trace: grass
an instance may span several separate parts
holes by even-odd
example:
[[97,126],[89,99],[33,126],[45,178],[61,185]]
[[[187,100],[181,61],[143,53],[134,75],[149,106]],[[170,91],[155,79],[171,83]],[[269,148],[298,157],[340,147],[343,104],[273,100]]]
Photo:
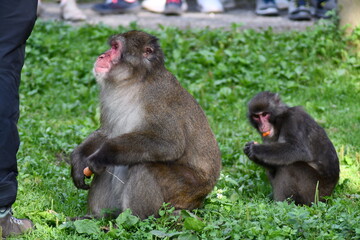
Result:
[[[106,41],[109,35],[137,28],[136,24],[115,29],[100,25],[94,26],[72,27],[59,22],[46,22],[38,21],[26,49],[27,56],[22,76],[21,95],[21,118],[18,124],[22,143],[18,154],[19,176],[19,189],[17,201],[13,207],[16,216],[31,218],[36,225],[36,230],[21,237],[25,239],[360,239],[360,138],[359,134],[360,112],[360,59],[352,50],[347,40],[334,25],[324,25],[302,32],[273,33],[271,29],[260,32],[249,30],[240,31],[235,24],[231,30],[189,29],[162,28],[147,31],[159,37],[166,57],[166,66],[178,78],[181,83],[200,103],[207,115],[222,152],[223,166],[221,177],[215,189],[206,200],[203,208],[189,212],[181,212],[181,219],[172,215],[173,208],[164,205],[158,219],[151,218],[141,221],[126,211],[115,220],[88,220],[72,222],[66,221],[66,217],[83,216],[86,212],[86,191],[75,189],[70,176],[70,168],[67,162],[72,149],[99,126],[98,89],[92,73],[93,62],[99,54],[107,49]],[[246,103],[256,92],[268,90],[280,93],[284,101],[290,105],[302,105],[325,129],[337,149],[341,163],[341,179],[333,195],[327,202],[308,207],[270,201],[268,196],[272,192],[263,169],[248,160],[241,150],[247,141],[261,139],[246,121]]]

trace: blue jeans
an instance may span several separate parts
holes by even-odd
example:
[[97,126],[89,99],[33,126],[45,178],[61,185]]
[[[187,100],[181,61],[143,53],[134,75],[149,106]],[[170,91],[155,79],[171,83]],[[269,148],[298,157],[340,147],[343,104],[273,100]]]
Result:
[[37,4],[38,0],[1,0],[0,3],[0,207],[9,207],[15,202],[17,191],[17,182],[16,177],[18,173],[16,156],[19,145],[19,137],[17,127],[17,123],[19,116],[19,89],[21,70],[24,64],[25,44],[33,28],[36,18]]

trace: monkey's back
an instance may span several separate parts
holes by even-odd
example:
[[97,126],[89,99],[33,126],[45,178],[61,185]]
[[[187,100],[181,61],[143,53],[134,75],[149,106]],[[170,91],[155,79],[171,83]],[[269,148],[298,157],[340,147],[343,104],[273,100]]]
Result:
[[[301,147],[305,151],[310,153],[310,159],[304,159],[304,161],[296,162],[293,164],[278,167],[273,174],[269,174],[269,178],[272,183],[278,189],[274,189],[274,197],[282,201],[291,196],[297,204],[309,204],[314,201],[316,187],[318,187],[320,200],[323,200],[322,197],[331,195],[332,192],[339,179],[339,163],[335,148],[323,128],[306,112],[300,107],[290,107],[284,115],[282,121],[291,123],[285,126],[286,130],[293,129],[294,132],[292,138],[296,139],[297,147]],[[282,189],[290,189],[293,191],[287,192],[283,192]],[[287,196],[280,195],[276,196],[275,192],[279,192]],[[279,184],[279,181],[287,182]],[[284,141],[290,141],[289,139]]]
[[292,112],[290,113],[295,116],[297,123],[299,131],[305,134],[301,136],[300,142],[306,142],[309,149],[312,157],[310,166],[311,165],[319,171],[320,175],[325,177],[329,183],[336,183],[339,178],[339,162],[337,154],[335,148],[333,144],[329,138],[326,132],[309,114],[300,107],[293,107],[288,110]]

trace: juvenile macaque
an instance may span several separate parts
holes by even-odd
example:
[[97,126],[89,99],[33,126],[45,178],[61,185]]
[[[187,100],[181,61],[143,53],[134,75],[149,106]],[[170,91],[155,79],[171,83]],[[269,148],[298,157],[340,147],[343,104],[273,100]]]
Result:
[[331,194],[339,178],[339,161],[334,147],[324,130],[300,107],[290,107],[281,102],[280,98],[277,94],[269,92],[261,92],[254,97],[248,104],[248,116],[250,123],[262,134],[263,144],[258,144],[253,142],[249,142],[245,145],[244,152],[251,160],[267,169],[267,173],[273,189],[273,198],[277,201],[283,201],[289,198],[293,199],[296,204],[304,204],[309,205],[315,201],[316,191],[318,189],[318,196],[320,201],[324,201],[323,197]]
[[[163,202],[169,203],[177,209],[192,209],[200,207],[204,199],[213,188],[219,176],[221,165],[221,160],[219,148],[204,113],[199,105],[189,93],[181,86],[177,80],[164,66],[164,58],[156,37],[140,31],[132,31],[112,36],[109,40],[110,49],[98,57],[94,67],[94,74],[100,86],[101,114],[101,127],[93,133],[73,151],[71,158],[72,170],[72,177],[76,187],[83,189],[89,189],[88,200],[89,213],[98,217],[103,216],[104,210],[114,217],[129,207],[135,215],[143,219],[151,215],[156,215]],[[90,186],[85,184],[83,171],[88,166],[95,175]]]

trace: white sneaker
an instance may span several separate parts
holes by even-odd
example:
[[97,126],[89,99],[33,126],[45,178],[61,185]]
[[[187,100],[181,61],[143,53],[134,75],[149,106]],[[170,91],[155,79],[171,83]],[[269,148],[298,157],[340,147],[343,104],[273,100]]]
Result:
[[[151,12],[159,13],[163,13],[165,9],[165,6],[166,0],[144,0],[142,3],[142,7],[147,10]],[[183,1],[181,6],[183,11],[186,11],[188,7],[186,1]]]
[[284,9],[288,9],[289,5],[289,1],[287,0],[275,0],[277,7],[277,8],[282,10]]
[[220,0],[197,0],[198,6],[199,4],[199,9],[201,12],[208,13],[219,13],[224,11],[223,5],[222,4]]
[[255,12],[257,15],[264,16],[275,16],[279,15],[279,12],[276,4],[274,0],[257,0],[256,3],[256,8]]
[[71,21],[82,21],[86,20],[86,16],[79,8],[75,0],[66,0],[68,1],[63,1],[60,5],[60,12],[61,16],[64,20]]

